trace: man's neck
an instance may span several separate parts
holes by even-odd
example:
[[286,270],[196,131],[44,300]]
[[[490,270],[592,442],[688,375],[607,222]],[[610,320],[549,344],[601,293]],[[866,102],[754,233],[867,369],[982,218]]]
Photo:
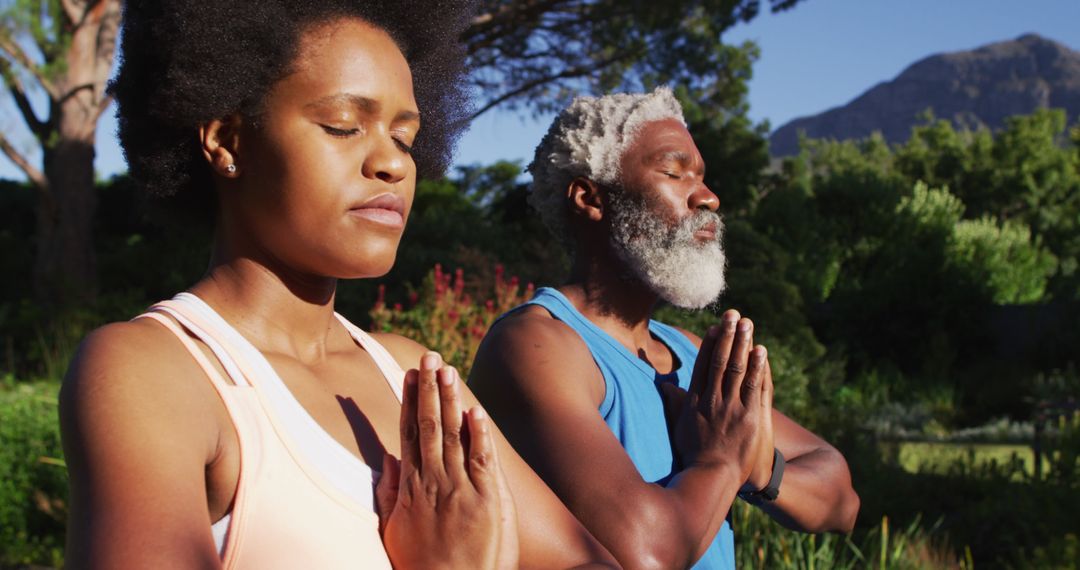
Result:
[[652,338],[648,328],[651,315],[660,297],[633,274],[616,258],[595,255],[576,258],[570,279],[559,289],[584,316],[644,359],[649,360],[646,355],[656,349],[656,341]]

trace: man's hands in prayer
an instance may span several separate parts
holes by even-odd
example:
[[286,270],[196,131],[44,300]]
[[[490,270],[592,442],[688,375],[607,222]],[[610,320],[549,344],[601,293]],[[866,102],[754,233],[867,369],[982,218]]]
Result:
[[773,387],[765,347],[752,347],[753,323],[748,319],[741,319],[736,311],[730,310],[724,314],[722,325],[711,327],[702,341],[688,392],[669,384],[663,386],[675,450],[684,468],[696,465],[715,465],[733,468],[747,488],[761,482],[754,490],[765,487],[771,475],[773,451],[772,408]]

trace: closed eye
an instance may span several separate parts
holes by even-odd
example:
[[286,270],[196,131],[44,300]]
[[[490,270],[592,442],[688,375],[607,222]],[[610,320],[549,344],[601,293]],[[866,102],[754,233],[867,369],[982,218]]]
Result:
[[413,150],[413,147],[407,144],[399,138],[393,138],[394,142],[397,147],[403,152],[407,154],[411,154]]
[[339,138],[347,138],[355,135],[360,132],[360,128],[341,129],[326,125],[320,125],[325,132],[330,135]]
[[672,179],[677,179],[675,180],[681,179],[681,175],[677,173],[668,171],[664,171],[663,174],[668,177]]

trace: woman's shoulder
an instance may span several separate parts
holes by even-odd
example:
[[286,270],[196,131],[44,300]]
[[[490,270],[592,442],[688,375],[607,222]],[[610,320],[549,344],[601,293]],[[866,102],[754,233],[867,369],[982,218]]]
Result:
[[[80,344],[66,374],[60,393],[61,416],[97,423],[103,421],[116,429],[138,429],[167,422],[176,422],[183,418],[204,418],[208,398],[214,398],[205,375],[183,346],[169,330],[150,319],[137,319],[132,321],[107,324],[90,333]],[[203,382],[191,381],[202,376]]]
[[173,363],[185,352],[172,333],[159,324],[149,319],[137,319],[130,321],[110,323],[91,332],[80,344],[71,363],[65,383],[70,380],[85,382],[105,382],[104,378],[108,378],[110,382],[134,376],[168,375]]
[[420,359],[429,349],[417,342],[404,336],[392,333],[369,333],[372,338],[386,349],[404,371],[419,366]]

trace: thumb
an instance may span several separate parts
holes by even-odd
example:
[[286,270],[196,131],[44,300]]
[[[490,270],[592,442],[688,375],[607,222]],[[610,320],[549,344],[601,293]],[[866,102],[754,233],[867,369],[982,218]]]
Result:
[[396,504],[400,485],[400,461],[387,452],[383,457],[383,468],[375,489],[375,497],[376,507],[379,517],[379,530],[381,535],[385,530],[386,524]]

